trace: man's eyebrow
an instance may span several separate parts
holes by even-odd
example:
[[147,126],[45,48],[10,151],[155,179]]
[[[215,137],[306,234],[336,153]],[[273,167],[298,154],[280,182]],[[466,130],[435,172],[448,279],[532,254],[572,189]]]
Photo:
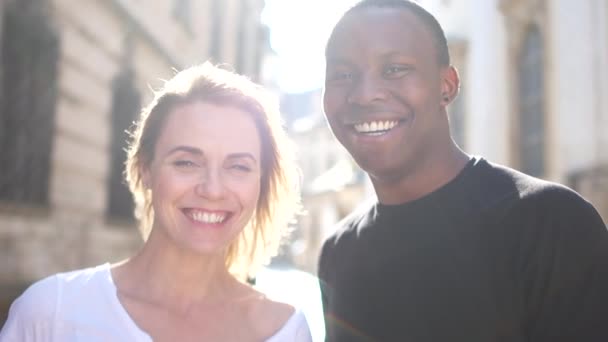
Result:
[[381,57],[386,59],[394,57],[411,57],[411,54],[403,51],[399,51],[391,50],[392,51],[388,51],[380,56]]
[[327,65],[331,64],[348,65],[353,64],[344,58],[338,57],[334,57],[328,56],[326,59],[326,63]]
[[189,146],[181,145],[179,145],[169,150],[165,155],[166,156],[179,152],[184,152],[200,156],[204,155],[203,151],[198,148]]

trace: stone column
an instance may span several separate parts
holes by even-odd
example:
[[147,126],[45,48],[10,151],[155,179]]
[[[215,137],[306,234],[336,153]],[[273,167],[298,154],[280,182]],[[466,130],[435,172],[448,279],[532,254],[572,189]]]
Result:
[[507,44],[505,35],[504,18],[498,11],[497,0],[471,0],[470,8],[471,12],[469,24],[469,57],[467,75],[467,103],[469,103],[467,121],[467,138],[466,143],[468,151],[474,154],[480,154],[500,163],[508,163],[509,115],[512,111],[509,107],[507,86],[509,82],[507,75]]

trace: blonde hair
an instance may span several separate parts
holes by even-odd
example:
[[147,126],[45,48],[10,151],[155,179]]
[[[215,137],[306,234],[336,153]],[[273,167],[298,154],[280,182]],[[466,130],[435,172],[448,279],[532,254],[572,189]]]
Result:
[[178,106],[199,101],[220,105],[233,106],[250,114],[255,122],[261,142],[261,187],[257,206],[251,220],[227,250],[225,262],[230,272],[241,279],[248,276],[253,276],[258,269],[278,253],[279,247],[289,231],[288,225],[300,208],[299,175],[292,143],[283,128],[277,98],[245,77],[205,62],[206,63],[185,69],[166,82],[148,106],[143,109],[139,119],[131,133],[131,141],[127,151],[128,157],[126,163],[126,179],[135,200],[135,215],[139,222],[139,229],[145,241],[152,229],[154,213],[151,200],[152,194],[144,187],[141,171],[148,167],[154,158],[154,151],[156,143],[169,113]]

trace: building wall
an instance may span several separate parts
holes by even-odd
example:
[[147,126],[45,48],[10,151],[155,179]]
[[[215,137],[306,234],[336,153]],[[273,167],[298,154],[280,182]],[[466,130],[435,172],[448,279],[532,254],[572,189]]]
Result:
[[547,10],[550,16],[553,35],[551,37],[553,49],[551,66],[554,70],[552,101],[556,119],[554,124],[555,148],[551,151],[555,162],[551,177],[567,183],[580,192],[594,204],[603,216],[604,220],[608,222],[608,105],[607,97],[608,87],[608,2],[600,0],[580,2],[560,1],[549,2]]
[[595,40],[592,31],[591,9],[590,2],[553,1],[547,3],[547,11],[549,15],[551,31],[547,38],[551,50],[549,51],[551,72],[551,108],[553,120],[552,126],[555,149],[550,151],[554,161],[552,169],[553,178],[563,179],[571,171],[583,168],[594,162],[597,154],[596,143],[598,137],[596,129],[594,101],[594,97],[597,96],[594,81],[597,63],[593,63],[595,44],[591,43]]
[[442,1],[434,6],[450,40],[467,47],[463,62],[459,55],[456,63],[464,65],[462,77],[466,100],[464,106],[466,141],[465,145],[467,151],[516,168],[520,167],[519,147],[521,138],[518,126],[519,59],[526,30],[535,23],[539,27],[543,46],[543,93],[545,142],[544,147],[545,171],[542,177],[563,183],[574,188],[595,204],[606,220],[608,217],[608,187],[608,99],[608,38],[608,2],[601,0],[577,2],[567,0],[468,0],[464,1]]
[[[108,262],[115,262],[133,253],[142,244],[134,222],[110,220],[106,213],[111,162],[112,116],[112,83],[122,70],[130,66],[135,74],[134,82],[145,104],[152,99],[151,87],[156,88],[162,84],[160,80],[171,77],[173,70],[201,62],[209,58],[211,17],[209,9],[212,1],[190,1],[189,24],[174,15],[175,0],[144,1],[140,0],[48,0],[48,12],[60,38],[60,53],[58,69],[58,91],[52,143],[49,201],[48,205],[39,207],[5,202],[0,203],[0,323],[11,300],[31,282],[53,273]],[[264,1],[246,0],[250,9],[247,22],[239,21],[240,7],[245,1],[231,0],[224,10],[220,24],[224,27],[222,39],[222,61],[233,65],[236,61],[236,51],[243,53],[247,62],[240,70],[255,79],[259,52],[265,50],[261,45],[259,14]],[[235,35],[238,29],[251,33],[239,42]]]

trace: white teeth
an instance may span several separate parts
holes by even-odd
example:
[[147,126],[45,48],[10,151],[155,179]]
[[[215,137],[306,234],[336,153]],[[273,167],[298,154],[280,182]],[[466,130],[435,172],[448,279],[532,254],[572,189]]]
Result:
[[394,120],[392,121],[374,121],[362,123],[354,125],[355,130],[359,133],[378,133],[389,130],[395,127],[398,123],[398,121]]
[[191,213],[191,217],[196,221],[202,222],[205,223],[220,223],[224,221],[225,219],[225,215],[222,215],[214,213],[202,212],[198,211],[194,211]]
[[[371,131],[375,131],[378,130],[378,123],[374,121],[370,125],[370,129]],[[379,124],[382,125],[382,123]]]

